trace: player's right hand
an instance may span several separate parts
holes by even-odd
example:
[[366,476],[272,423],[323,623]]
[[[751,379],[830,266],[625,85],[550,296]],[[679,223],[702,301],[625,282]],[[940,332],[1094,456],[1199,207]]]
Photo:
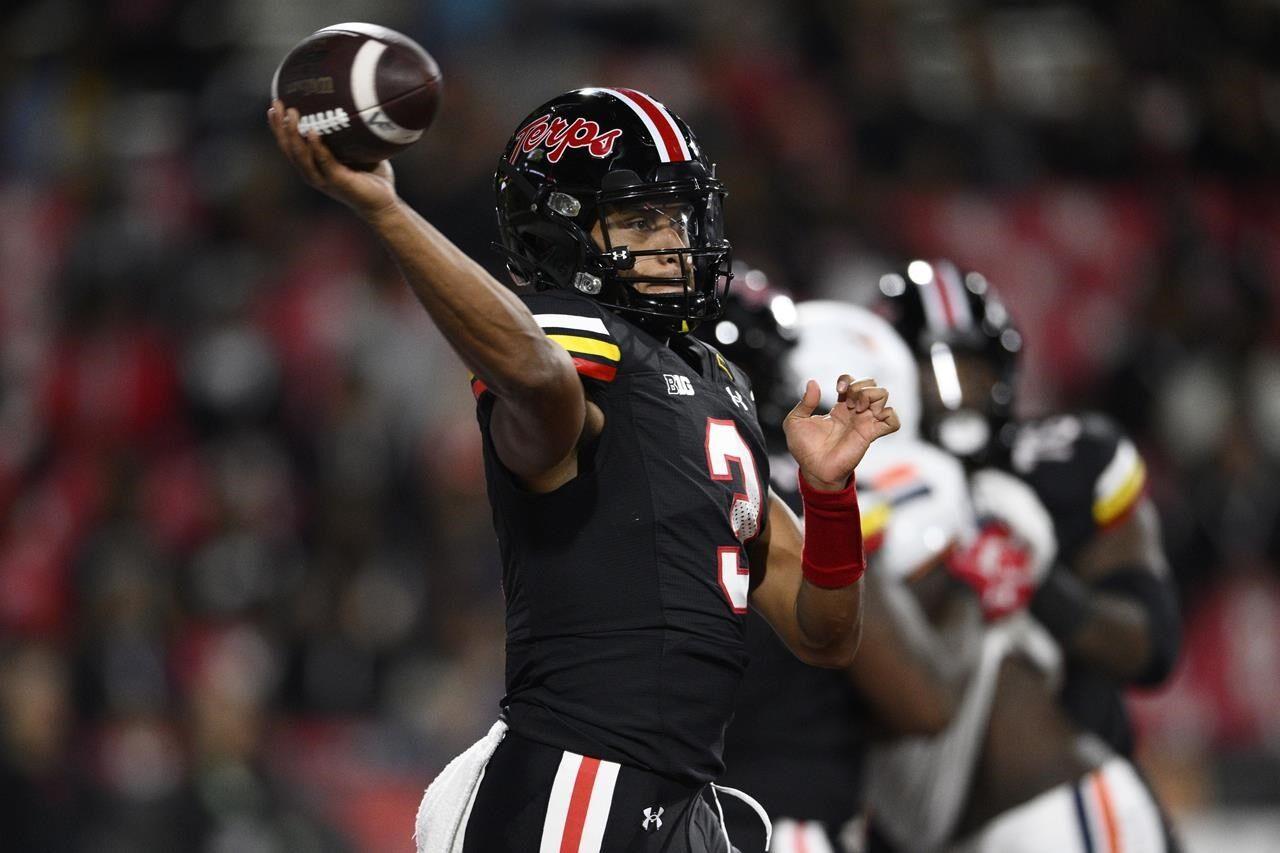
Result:
[[1036,588],[1035,558],[1030,546],[1019,538],[1004,521],[989,519],[981,525],[977,536],[967,546],[952,551],[945,564],[952,575],[973,589],[979,599],[986,621],[994,621],[1026,607]]
[[368,220],[398,204],[391,164],[384,160],[368,171],[350,168],[335,158],[315,131],[303,135],[298,129],[299,115],[296,109],[286,109],[281,101],[274,100],[268,112],[268,122],[279,148],[308,184],[351,208],[357,214]]

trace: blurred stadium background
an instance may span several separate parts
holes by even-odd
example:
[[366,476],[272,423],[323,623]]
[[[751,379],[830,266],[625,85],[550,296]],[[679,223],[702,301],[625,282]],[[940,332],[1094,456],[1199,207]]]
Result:
[[0,849],[162,851],[405,850],[420,791],[447,759],[489,726],[502,690],[499,572],[466,376],[364,230],[342,209],[301,185],[275,151],[264,122],[270,72],[294,41],[324,25],[352,19],[384,23],[418,38],[440,61],[447,81],[442,112],[426,141],[396,161],[402,193],[463,248],[498,272],[490,179],[494,160],[519,118],[558,90],[598,82],[639,87],[664,100],[696,128],[730,189],[729,232],[740,258],[800,295],[867,299],[881,269],[899,257],[948,255],[985,272],[1005,293],[1030,345],[1022,398],[1030,414],[1064,406],[1107,410],[1131,430],[1147,457],[1184,603],[1187,643],[1176,677],[1159,695],[1135,696],[1145,764],[1194,850],[1280,850],[1280,4],[1274,0],[1101,2],[541,0],[43,0],[5,4],[0,31]]

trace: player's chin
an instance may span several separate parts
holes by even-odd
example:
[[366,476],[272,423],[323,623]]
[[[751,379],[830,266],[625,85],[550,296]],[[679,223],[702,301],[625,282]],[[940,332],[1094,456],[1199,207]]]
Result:
[[634,277],[641,280],[632,282],[632,287],[638,292],[645,295],[683,295],[687,290],[691,291],[694,287],[691,279],[682,283],[679,276],[664,275],[660,272],[643,273],[638,271]]

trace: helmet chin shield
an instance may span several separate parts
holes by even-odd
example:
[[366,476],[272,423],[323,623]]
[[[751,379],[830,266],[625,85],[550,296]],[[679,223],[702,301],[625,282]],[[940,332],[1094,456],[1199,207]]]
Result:
[[991,428],[987,418],[983,413],[970,409],[962,409],[939,417],[933,427],[937,444],[957,457],[968,458],[979,456],[987,447],[992,439]]
[[731,277],[731,249],[723,234],[722,202],[724,193],[716,181],[694,180],[633,190],[601,192],[596,206],[597,222],[592,234],[599,244],[600,289],[597,301],[633,316],[643,323],[678,332],[687,331],[699,321],[720,316]]
[[973,468],[997,463],[1004,452],[999,443],[1004,439],[1003,428],[1010,420],[1009,404],[1012,398],[1008,377],[998,372],[998,367],[985,357],[980,347],[962,340],[951,344],[935,341],[929,345],[928,357],[922,360],[922,371],[931,381],[926,383],[923,425],[928,438]]

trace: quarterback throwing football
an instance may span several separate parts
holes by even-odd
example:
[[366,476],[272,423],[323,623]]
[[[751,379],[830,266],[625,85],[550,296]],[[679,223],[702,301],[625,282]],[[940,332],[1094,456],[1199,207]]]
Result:
[[490,498],[503,558],[507,619],[507,683],[501,718],[487,737],[453,762],[427,791],[418,819],[418,848],[433,851],[725,851],[730,840],[711,807],[725,730],[745,663],[742,619],[749,606],[759,611],[799,658],[816,666],[849,665],[860,637],[863,555],[852,473],[872,441],[897,429],[898,419],[875,381],[838,377],[836,407],[819,415],[820,386],[812,380],[785,422],[788,447],[797,464],[805,511],[803,536],[795,516],[769,492],[768,462],[748,380],[716,351],[686,332],[718,313],[730,276],[722,213],[724,189],[689,127],[654,99],[632,89],[592,88],[562,94],[535,110],[520,124],[499,161],[495,182],[501,239],[520,295],[497,282],[397,197],[389,163],[361,172],[337,163],[318,136],[298,133],[297,115],[276,101],[268,118],[279,147],[309,184],[344,203],[374,229],[455,351],[473,371]]

